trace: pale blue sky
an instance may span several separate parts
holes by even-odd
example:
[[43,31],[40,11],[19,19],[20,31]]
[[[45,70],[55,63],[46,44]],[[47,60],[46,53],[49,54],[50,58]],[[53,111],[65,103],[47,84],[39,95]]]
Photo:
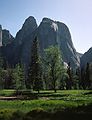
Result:
[[4,28],[8,29],[11,33],[12,34],[15,36],[16,32],[20,29],[23,23],[28,16],[34,16],[36,19],[38,24],[40,23],[43,17],[48,17],[55,20],[63,22],[69,27],[72,37],[73,42],[75,47],[77,51],[83,53],[89,49],[91,46],[92,48],[92,0],[0,0],[0,23],[3,27]]

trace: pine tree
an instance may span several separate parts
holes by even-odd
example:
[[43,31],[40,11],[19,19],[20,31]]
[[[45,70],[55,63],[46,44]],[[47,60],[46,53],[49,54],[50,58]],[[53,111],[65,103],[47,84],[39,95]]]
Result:
[[3,89],[4,88],[4,84],[3,73],[4,68],[3,67],[4,62],[3,59],[1,52],[0,50],[0,89]]
[[81,89],[81,68],[79,66],[76,70],[76,75],[75,73],[76,79],[76,81],[77,89]]
[[82,89],[86,89],[85,78],[85,69],[83,68],[81,68],[81,77],[80,82],[80,86]]
[[90,73],[89,64],[88,62],[86,66],[85,77],[85,84],[87,89],[90,88],[91,84],[90,77]]
[[66,84],[66,89],[72,89],[72,81],[73,83],[72,79],[73,75],[72,77],[72,71],[70,65],[70,61],[68,64],[67,70],[68,78]]
[[13,69],[12,68],[8,68],[5,70],[3,70],[3,74],[4,78],[3,76],[4,80],[4,87],[5,89],[9,89],[13,88],[14,85],[13,80]]
[[36,37],[33,42],[31,53],[31,62],[29,66],[28,73],[28,78],[29,88],[33,89],[38,91],[39,94],[40,88],[41,90],[43,86],[42,77],[42,66],[40,53],[39,49],[39,45],[37,37]]

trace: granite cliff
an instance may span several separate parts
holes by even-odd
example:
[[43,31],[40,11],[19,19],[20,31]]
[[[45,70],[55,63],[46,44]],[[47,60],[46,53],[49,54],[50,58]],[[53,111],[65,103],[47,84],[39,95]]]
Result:
[[[56,21],[54,21],[48,18],[43,18],[43,19],[39,26],[38,27],[36,21],[34,17],[30,16],[25,21],[21,29],[17,32],[16,36],[12,42],[9,41],[10,44],[7,44],[7,42],[5,42],[5,46],[0,47],[2,48],[3,55],[6,59],[7,62],[12,65],[16,64],[20,61],[22,61],[22,63],[26,65],[26,68],[29,64],[31,55],[31,50],[32,42],[36,36],[37,37],[38,37],[39,42],[40,46],[41,53],[43,56],[44,50],[44,49],[51,45],[55,45],[59,46],[62,53],[63,61],[67,63],[70,62],[72,67],[76,68],[77,67],[80,65],[80,59],[74,47],[69,29],[64,23]],[[6,40],[3,40],[5,37],[3,35],[3,39],[2,37],[3,42]],[[11,37],[9,38],[12,38],[12,36],[10,35]]]
[[92,65],[92,47],[86,52],[85,52],[81,58],[81,66],[82,68],[86,67],[87,63],[91,63]]
[[80,62],[79,58],[75,49],[73,45],[70,32],[68,28],[65,24],[61,22],[55,21],[52,20],[47,18],[43,18],[42,22],[41,23],[38,28],[37,33],[38,38],[40,42],[40,46],[42,51],[46,48],[51,45],[58,45],[60,48],[64,62],[69,63],[67,62],[71,62],[71,66],[74,67],[75,67],[79,66]]

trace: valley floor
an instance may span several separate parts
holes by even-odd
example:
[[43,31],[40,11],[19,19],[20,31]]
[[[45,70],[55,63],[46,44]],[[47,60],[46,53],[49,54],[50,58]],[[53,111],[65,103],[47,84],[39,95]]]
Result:
[[[73,118],[75,119],[84,118],[84,120],[89,120],[90,116],[91,116],[92,119],[92,90],[58,90],[56,94],[52,91],[40,91],[39,95],[36,91],[31,93],[30,91],[17,91],[17,95],[15,90],[0,90],[0,120],[3,120],[4,118],[3,117],[7,117],[7,120],[10,120],[10,118],[14,120],[12,117],[18,117],[16,120],[22,120],[21,116],[23,119],[24,120],[25,117],[26,115],[26,118],[29,117],[29,119],[25,119],[26,120],[41,120],[43,117],[43,120],[46,118],[46,120],[50,119],[52,120],[52,118],[56,120],[58,120],[62,117],[63,119],[61,120],[67,120],[70,116],[71,120]],[[19,116],[20,116],[21,119],[19,119],[18,115]],[[33,115],[33,119],[32,117]],[[58,117],[55,117],[56,116]],[[69,117],[66,117],[67,116]],[[36,117],[38,118],[35,118]],[[6,120],[6,118],[5,119]]]

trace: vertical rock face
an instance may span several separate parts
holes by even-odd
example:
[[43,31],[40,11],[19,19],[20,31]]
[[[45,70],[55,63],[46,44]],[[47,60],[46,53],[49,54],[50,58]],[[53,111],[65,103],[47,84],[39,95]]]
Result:
[[26,19],[22,27],[16,35],[16,36],[12,42],[12,37],[13,39],[12,35],[9,32],[8,30],[3,30],[3,47],[1,49],[2,53],[4,57],[8,63],[8,64],[13,66],[14,65],[21,61],[23,61],[21,62],[27,66],[27,64],[28,64],[30,60],[31,50],[31,43],[34,38],[33,39],[34,33],[34,32],[37,28],[37,24],[35,18],[31,16],[30,17]]
[[[2,49],[3,51],[4,56],[5,56],[7,61],[11,64],[16,64],[21,61],[22,61],[22,63],[26,65],[26,69],[28,66],[30,61],[31,53],[32,42],[36,36],[37,37],[38,37],[40,48],[41,53],[43,56],[44,52],[44,49],[49,47],[51,45],[55,45],[59,46],[61,51],[64,62],[68,63],[69,62],[71,63],[71,67],[73,67],[74,68],[79,66],[79,58],[77,53],[73,45],[70,32],[68,28],[65,24],[60,22],[54,21],[48,18],[43,18],[43,19],[39,26],[38,27],[36,21],[34,17],[30,16],[25,21],[22,27],[16,35],[16,36],[13,42],[12,42],[10,42],[11,40],[12,36],[8,33],[10,32],[4,30],[3,43],[4,45]],[[9,40],[6,39],[9,38]],[[10,43],[8,45],[9,41]]]
[[[89,78],[92,83],[92,46],[88,51],[83,54],[83,57],[82,55],[80,62],[81,60],[81,68],[85,70],[87,66],[87,63],[89,63]],[[91,84],[91,86],[92,86],[92,85]]]
[[1,52],[2,50],[2,56],[3,54],[4,62],[5,60],[7,64],[12,64],[13,65],[14,54],[13,51],[14,46],[13,41],[14,43],[14,38],[10,33],[8,30],[2,30],[2,46],[0,50]]
[[73,45],[70,33],[68,28],[64,23],[58,22],[52,20],[47,18],[43,18],[43,19],[39,27],[38,26],[38,30],[37,35],[40,42],[40,46],[42,51],[46,48],[51,45],[58,45],[60,48],[62,53],[63,59],[66,63],[71,62],[71,66],[74,67],[75,67],[79,66],[80,62],[79,58],[75,49]]
[[56,45],[57,43],[56,38],[57,40],[57,32],[56,32],[58,28],[57,24],[52,20],[51,20],[47,18],[43,18],[43,19],[39,27],[38,26],[37,35],[40,42],[41,51],[42,50],[43,50],[49,46],[52,45]]
[[12,41],[13,43],[14,38],[13,37],[8,30],[2,30],[2,42],[3,46],[6,46],[7,44],[11,44]]
[[92,47],[86,52],[85,52],[81,58],[81,67],[85,67],[87,63],[88,61],[88,63],[92,63]]
[[0,46],[2,46],[2,26],[0,24]]
[[31,16],[27,18],[24,23],[22,27],[17,34],[15,40],[16,38],[16,43],[17,45],[21,45],[25,40],[26,42],[26,37],[33,33],[36,28],[37,30],[37,25],[36,21],[34,17]]
[[[91,62],[89,67],[91,68],[89,68],[90,74],[90,80],[91,82],[92,83],[92,62]],[[91,83],[91,86],[92,86],[92,84]]]
[[34,38],[35,30],[37,29],[37,25],[36,21],[34,17],[31,16],[27,18],[24,23],[21,29],[21,31],[20,29],[16,36],[15,41],[15,62],[17,60],[18,62],[18,60],[23,62],[23,64],[28,65],[30,60],[31,52],[31,48],[32,42]]
[[71,63],[71,67],[78,67],[80,65],[80,61],[79,56],[78,56],[73,44],[72,41],[70,32],[68,28],[64,23],[58,22],[57,23],[58,27],[57,38],[58,43],[59,41],[61,51],[63,56],[63,60],[67,63],[70,62]]

